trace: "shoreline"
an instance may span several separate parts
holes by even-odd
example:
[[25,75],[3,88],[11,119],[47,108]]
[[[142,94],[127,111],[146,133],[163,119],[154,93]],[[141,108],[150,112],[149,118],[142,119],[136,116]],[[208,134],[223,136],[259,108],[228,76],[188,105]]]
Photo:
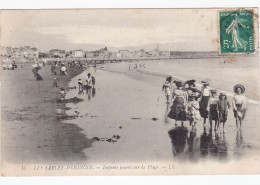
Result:
[[[137,69],[134,71],[141,75],[146,75],[158,77],[162,78],[166,78],[167,76],[171,76],[176,80],[180,80],[184,81],[189,80],[172,74],[168,74],[154,71],[144,70]],[[133,70],[130,72],[117,71],[108,69],[100,68],[98,70],[121,74],[133,74]],[[232,97],[233,97],[234,93],[229,91],[218,88],[214,88],[216,89],[220,92],[223,92],[227,94],[227,96]],[[259,101],[250,97],[247,97],[249,103],[257,105],[259,104]],[[197,87],[201,88],[203,84],[195,83]]]

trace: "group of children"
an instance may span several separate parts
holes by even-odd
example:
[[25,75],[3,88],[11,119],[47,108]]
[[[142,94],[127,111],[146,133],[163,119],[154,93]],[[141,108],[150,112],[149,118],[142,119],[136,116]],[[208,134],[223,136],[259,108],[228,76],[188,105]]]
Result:
[[[171,109],[168,115],[168,117],[175,120],[175,125],[179,121],[183,122],[187,120],[190,121],[190,129],[202,118],[204,118],[204,127],[206,124],[206,120],[208,117],[211,129],[212,127],[212,122],[215,121],[215,131],[219,130],[220,123],[223,123],[223,133],[225,132],[224,127],[227,120],[228,113],[231,108],[231,106],[227,98],[226,94],[222,92],[218,96],[217,90],[210,88],[208,80],[202,81],[203,86],[201,91],[197,89],[195,84],[195,80],[190,80],[185,82],[181,81],[173,81],[173,77],[167,77],[162,89],[165,93],[166,99],[168,104],[172,103]],[[240,129],[241,123],[245,116],[245,107],[246,103],[244,94],[245,88],[240,83],[234,87],[235,94],[232,104],[233,102],[234,117],[235,115],[237,127],[239,126],[238,122],[240,122]],[[175,83],[177,88],[173,90],[171,99],[171,94],[172,82]],[[238,111],[241,104],[243,104],[243,108]],[[241,100],[236,102],[236,99]]]
[[[145,68],[146,67],[144,62],[142,65],[140,62],[139,67],[139,68],[143,68],[141,67]],[[135,64],[132,68],[134,69],[138,69],[138,64],[136,62]],[[131,70],[131,63],[129,63],[129,72]],[[138,61],[137,60],[137,62],[138,62]]]
[[95,86],[95,78],[96,77],[92,76],[89,72],[86,78],[86,83],[83,82],[82,79],[78,79],[79,90],[88,90],[93,88],[94,90]]
[[[93,89],[92,94],[94,90],[95,92],[95,78],[96,77],[92,76],[91,75],[89,72],[86,78],[86,83],[83,82],[82,79],[78,79],[79,91],[87,90],[86,91],[88,92],[86,93],[91,93],[91,89],[92,91]],[[61,100],[65,100],[66,92],[67,91],[63,88],[60,88],[60,98]],[[76,89],[76,86],[75,87]]]

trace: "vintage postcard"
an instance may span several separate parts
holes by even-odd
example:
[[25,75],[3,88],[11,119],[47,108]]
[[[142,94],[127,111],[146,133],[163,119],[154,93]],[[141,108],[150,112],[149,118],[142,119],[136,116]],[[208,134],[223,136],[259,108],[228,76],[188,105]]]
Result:
[[97,9],[45,10],[1,10],[1,51],[0,55],[1,67],[1,175],[6,176],[122,175],[199,175],[260,174],[259,78],[259,19],[258,8],[222,8],[218,9]]

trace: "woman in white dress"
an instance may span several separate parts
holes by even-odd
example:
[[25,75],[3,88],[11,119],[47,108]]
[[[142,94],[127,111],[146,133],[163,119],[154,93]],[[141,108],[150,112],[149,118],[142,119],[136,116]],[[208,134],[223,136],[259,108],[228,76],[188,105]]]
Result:
[[238,84],[234,86],[234,90],[235,94],[233,97],[232,106],[233,106],[234,116],[236,118],[236,122],[237,130],[239,130],[240,129],[242,125],[242,121],[244,120],[246,111],[247,101],[245,94],[244,96],[245,88],[243,85],[239,84]]

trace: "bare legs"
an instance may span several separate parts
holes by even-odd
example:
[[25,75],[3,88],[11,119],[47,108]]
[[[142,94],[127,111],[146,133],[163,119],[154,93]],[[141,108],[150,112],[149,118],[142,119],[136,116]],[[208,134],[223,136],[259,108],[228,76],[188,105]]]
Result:
[[208,118],[204,118],[203,126],[204,125],[205,127],[206,123],[206,119]]
[[[177,120],[175,120],[175,126],[177,129]],[[185,122],[181,121],[181,126],[183,127],[184,126],[183,123]]]
[[168,95],[166,95],[167,104],[171,103],[170,102],[170,96]]
[[236,118],[236,122],[237,130],[240,130],[242,125],[242,119],[237,117]]

